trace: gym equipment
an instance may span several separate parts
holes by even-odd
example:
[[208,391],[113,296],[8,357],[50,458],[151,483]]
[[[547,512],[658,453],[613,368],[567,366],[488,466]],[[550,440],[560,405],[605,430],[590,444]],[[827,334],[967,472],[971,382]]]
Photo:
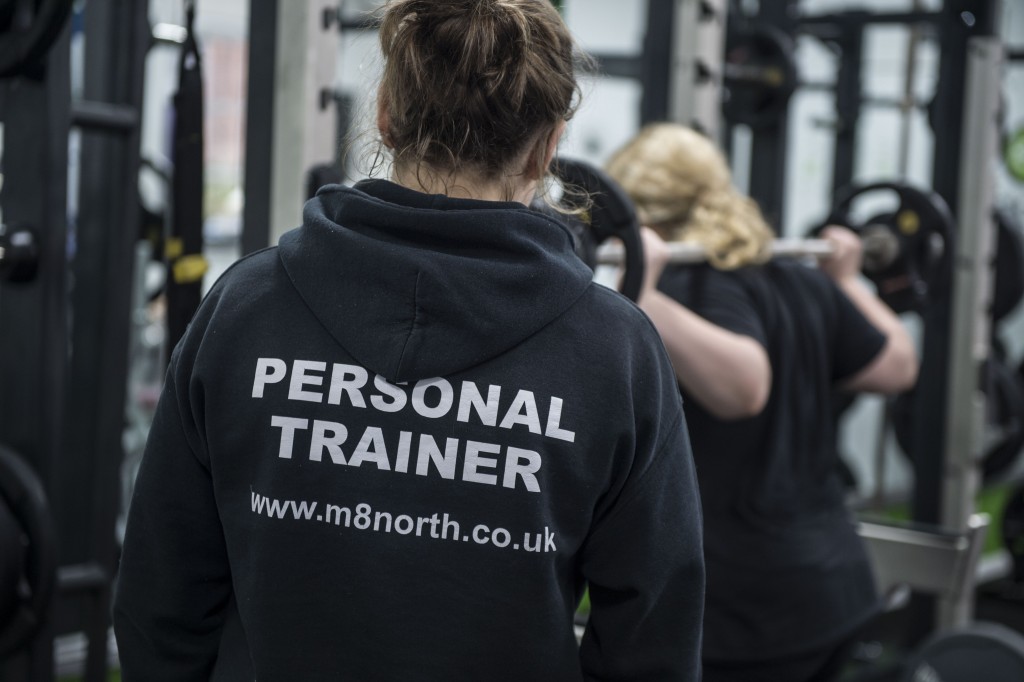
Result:
[[[826,240],[810,239],[806,240],[790,239],[776,239],[771,244],[771,257],[822,258],[831,255],[834,251],[832,244]],[[694,243],[676,242],[667,244],[669,255],[669,262],[675,264],[696,264],[708,261],[705,248]],[[607,245],[597,251],[597,263],[601,265],[618,265],[622,263],[624,255],[622,248],[616,245]]]
[[1024,229],[1008,210],[999,208],[996,212],[997,242],[994,263],[995,268],[992,296],[992,313],[993,323],[999,322],[1017,307],[1024,296]]
[[[0,605],[7,601],[9,613],[5,620],[0,620],[0,660],[18,650],[26,644],[42,623],[47,612],[55,580],[57,559],[56,540],[50,517],[49,505],[41,484],[33,471],[11,450],[0,445],[0,507],[6,508],[19,526],[25,538],[23,566],[17,569],[22,574],[16,584],[13,602],[10,593],[0,596]],[[17,555],[23,551],[21,547],[2,546],[0,552],[4,556]],[[0,583],[0,590],[10,590],[10,583]],[[0,539],[7,541],[11,539],[0,532]]]
[[577,236],[577,252],[592,267],[599,262],[593,252],[598,245],[611,238],[618,238],[624,244],[617,264],[625,265],[619,291],[635,302],[639,294],[643,280],[644,264],[639,222],[632,202],[621,187],[602,170],[586,162],[574,159],[558,158],[552,162],[552,172],[565,189],[559,203],[578,214],[558,215],[558,219],[569,224]]
[[345,179],[343,174],[336,164],[318,164],[309,169],[306,178],[306,200],[313,198],[321,187],[332,184],[342,184]]
[[24,542],[21,527],[8,505],[0,501],[0,629],[14,618],[18,605],[18,591],[24,570]]
[[171,214],[173,218],[165,253],[170,267],[166,286],[168,347],[173,348],[183,335],[201,301],[203,277],[209,267],[203,255],[204,142],[203,131],[203,86],[201,57],[194,31],[195,3],[186,2],[186,38],[179,57],[179,85],[173,99],[174,109],[172,196]]
[[1002,518],[1002,539],[1004,547],[1009,553],[1013,561],[1013,569],[1012,580],[1018,584],[1024,584],[1024,485],[1018,484],[1008,498],[1005,505]]
[[925,642],[906,663],[901,682],[973,682],[977,680],[988,682],[1018,682],[1024,679],[1024,636],[1004,626],[995,623],[977,622],[965,627],[938,633]]
[[742,27],[729,41],[731,47],[726,53],[723,68],[723,115],[732,124],[744,124],[756,129],[770,128],[778,124],[797,85],[798,79],[793,40],[782,31],[769,25]]
[[[870,185],[850,188],[843,193],[826,223],[811,233],[816,234],[828,224],[846,225],[861,237],[863,245],[863,273],[878,286],[880,297],[897,312],[922,311],[927,305],[930,293],[939,291],[948,286],[951,273],[951,249],[953,226],[948,209],[938,195],[896,183],[875,183]],[[855,222],[850,215],[853,202],[866,195],[882,191],[895,192],[901,201],[897,212],[877,216],[864,223]],[[821,258],[831,255],[834,249],[828,241],[817,239],[777,239],[771,244],[772,257]],[[699,263],[708,260],[703,246],[687,243],[668,244],[670,263],[681,264]],[[625,254],[621,247],[609,245],[597,250],[597,265],[617,265],[622,263]],[[1005,286],[1007,298],[1011,297],[1012,281],[1008,280]],[[1015,275],[1012,264],[1007,273]]]
[[0,282],[27,282],[33,279],[37,271],[39,256],[39,245],[35,232],[23,224],[14,224],[8,225],[0,224]]
[[23,74],[37,64],[60,34],[72,8],[73,0],[0,0],[0,77],[8,77]]
[[[938,194],[917,189],[902,183],[881,182],[846,188],[837,194],[838,199],[826,223],[845,225],[862,237],[865,255],[862,271],[877,286],[879,297],[898,313],[924,311],[930,298],[947,291],[951,283],[954,225],[949,208]],[[851,213],[854,203],[870,194],[895,193],[900,203],[893,213],[879,215],[862,223],[853,220]]]
[[1008,136],[1003,152],[1003,157],[1007,170],[1012,178],[1020,182],[1024,182],[1024,125]]
[[[1024,448],[1024,379],[995,356],[990,356],[983,368],[982,389],[986,399],[985,403],[986,421],[984,454],[981,463],[983,482],[990,482],[1010,469]],[[912,452],[911,441],[912,415],[915,392],[911,391],[899,396],[892,401],[892,422],[897,442],[904,454]]]

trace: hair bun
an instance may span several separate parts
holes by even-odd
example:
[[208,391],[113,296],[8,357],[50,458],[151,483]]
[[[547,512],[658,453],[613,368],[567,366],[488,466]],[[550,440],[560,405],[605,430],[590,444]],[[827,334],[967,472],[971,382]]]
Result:
[[394,0],[384,7],[379,37],[386,64],[380,92],[388,105],[389,131],[396,156],[453,170],[464,165],[473,165],[490,174],[504,173],[509,163],[536,142],[540,133],[572,115],[578,90],[574,69],[573,39],[550,0]]

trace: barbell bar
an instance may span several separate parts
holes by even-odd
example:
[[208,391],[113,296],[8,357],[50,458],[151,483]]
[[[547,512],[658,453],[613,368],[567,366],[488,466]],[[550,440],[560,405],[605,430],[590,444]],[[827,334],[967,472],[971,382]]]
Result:
[[[834,246],[830,241],[819,239],[792,239],[785,238],[774,240],[771,244],[771,258],[785,257],[822,259],[834,254]],[[708,255],[704,247],[698,244],[682,242],[667,243],[669,255],[668,262],[675,264],[699,264],[707,261]],[[620,244],[606,244],[597,249],[597,265],[622,265],[625,251]]]

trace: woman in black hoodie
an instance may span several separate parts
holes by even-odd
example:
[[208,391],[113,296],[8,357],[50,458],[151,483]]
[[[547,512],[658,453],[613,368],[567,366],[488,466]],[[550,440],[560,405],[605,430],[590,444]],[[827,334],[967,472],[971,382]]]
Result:
[[[392,159],[390,179],[324,188],[305,208],[303,225],[272,247],[242,259],[213,287],[173,356],[131,505],[115,602],[115,627],[125,680],[510,680],[698,680],[703,588],[701,512],[685,423],[669,360],[651,323],[630,302],[592,282],[563,223],[529,209],[578,94],[571,36],[548,0],[397,0],[386,5],[379,31],[385,66],[379,90],[378,126]],[[581,646],[574,639],[573,614],[586,584],[593,609]]]

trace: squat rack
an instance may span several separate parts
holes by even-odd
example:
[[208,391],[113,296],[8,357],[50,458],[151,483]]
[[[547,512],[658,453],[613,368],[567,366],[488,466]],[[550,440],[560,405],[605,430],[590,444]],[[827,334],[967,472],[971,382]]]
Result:
[[[941,11],[870,14],[862,11],[799,18],[799,30],[836,45],[843,55],[836,83],[837,125],[833,188],[852,180],[857,136],[856,122],[863,99],[861,86],[863,34],[868,27],[883,24],[926,25],[942,45],[935,98],[931,105],[932,131],[942,131],[942,141],[935,135],[932,186],[956,215],[958,228],[953,287],[934,299],[924,314],[924,341],[913,418],[913,465],[915,481],[911,506],[912,520],[963,536],[978,538],[980,520],[972,515],[979,484],[977,461],[983,417],[979,383],[980,367],[987,357],[990,322],[988,313],[992,284],[993,212],[994,206],[992,160],[997,153],[994,124],[999,104],[1000,71],[1003,55],[997,29],[999,1],[946,0]],[[929,597],[918,597],[912,629],[919,638],[938,624],[939,628],[966,623],[973,611],[973,591],[966,588],[935,602]],[[973,564],[968,579],[973,587]]]
[[[38,273],[33,281],[0,286],[0,440],[16,451],[39,476],[49,499],[58,540],[57,590],[45,629],[33,639],[26,651],[0,663],[0,679],[53,680],[53,636],[82,631],[88,639],[85,681],[106,680],[110,592],[117,559],[115,522],[120,509],[120,473],[127,374],[132,255],[138,235],[137,173],[145,55],[150,41],[147,4],[131,0],[91,0],[74,14],[44,61],[30,73],[0,80],[0,120],[4,125],[2,206],[4,222],[25,224],[36,233],[40,247]],[[79,80],[71,71],[72,40],[84,42],[84,68]]]
[[[933,533],[864,526],[864,537],[886,557],[917,557],[906,578],[929,593],[916,597],[914,637],[968,621],[973,607],[972,589],[961,589],[965,579],[971,587],[986,520],[972,515],[978,484],[977,460],[983,419],[979,389],[979,368],[987,357],[993,233],[992,160],[997,152],[993,132],[1003,54],[997,34],[998,0],[945,0],[942,10],[874,13],[862,10],[800,16],[794,0],[756,3],[756,9],[736,1],[730,2],[726,52],[741,33],[732,27],[767,26],[791,38],[803,33],[831,45],[841,57],[834,85],[836,114],[832,193],[852,184],[858,137],[858,119],[866,99],[863,92],[863,48],[866,29],[880,25],[906,25],[925,28],[942,45],[938,83],[930,114],[933,129],[943,136],[935,145],[932,188],[947,202],[959,225],[953,285],[935,296],[923,316],[925,332],[918,395],[913,414],[913,461],[915,481],[911,507],[912,521],[937,529]],[[669,103],[674,80],[695,81],[706,77],[685,60],[669,60],[678,39],[674,15],[685,11],[686,0],[650,0],[643,54],[635,57],[596,57],[601,71],[606,75],[638,79],[642,86],[640,121],[675,120],[692,123]],[[749,191],[771,224],[782,224],[788,145],[788,107],[782,106],[775,120],[752,131]],[[926,569],[934,550],[947,557],[950,570],[938,575]],[[728,142],[732,137],[730,127],[723,137]],[[944,595],[937,604],[934,594]]]

